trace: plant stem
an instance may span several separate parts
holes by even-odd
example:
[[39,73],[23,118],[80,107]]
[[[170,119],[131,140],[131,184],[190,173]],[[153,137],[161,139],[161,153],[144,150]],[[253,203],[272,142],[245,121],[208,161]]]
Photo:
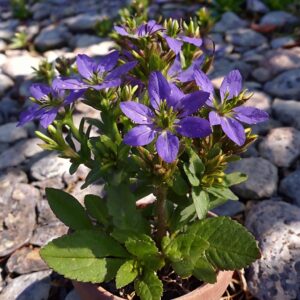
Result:
[[165,185],[161,185],[156,188],[155,195],[157,199],[156,202],[156,219],[157,217],[156,224],[157,230],[155,238],[158,247],[161,248],[161,243],[164,236],[166,236],[167,230],[167,221],[166,202],[167,188]]

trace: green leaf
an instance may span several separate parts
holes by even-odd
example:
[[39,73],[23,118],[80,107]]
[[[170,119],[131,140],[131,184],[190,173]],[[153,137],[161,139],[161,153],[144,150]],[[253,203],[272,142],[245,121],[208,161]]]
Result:
[[188,277],[192,275],[195,268],[199,259],[204,255],[204,250],[208,249],[209,245],[206,241],[199,236],[192,234],[183,233],[168,241],[168,238],[166,237],[163,242],[163,252],[172,263],[173,268],[177,274],[184,278]]
[[183,168],[192,186],[199,186],[200,184],[200,179],[202,176],[205,170],[205,167],[202,161],[198,155],[192,150],[191,149],[189,151],[188,150],[190,158],[189,161],[190,162],[183,165]]
[[181,176],[180,172],[176,172],[174,175],[173,183],[172,184],[172,188],[175,193],[179,195],[186,195],[188,193],[189,189],[189,188],[186,182]]
[[86,213],[85,209],[81,205],[73,196],[67,193],[57,189],[51,188],[46,188],[46,196],[48,200],[50,206],[55,215],[59,219],[66,225],[71,228],[75,230],[85,229],[89,229],[94,228],[91,221]]
[[138,271],[135,265],[135,261],[133,260],[129,260],[125,262],[119,269],[116,276],[116,286],[118,289],[123,287],[135,280],[135,279],[138,275]]
[[195,207],[197,215],[200,220],[204,218],[207,214],[209,207],[209,197],[207,193],[200,188],[198,187],[194,187],[192,190],[192,197]]
[[205,254],[209,262],[215,267],[221,270],[231,270],[243,268],[245,267],[260,257],[260,252],[257,246],[255,239],[251,233],[239,223],[227,217],[216,217],[199,221],[190,226],[187,232],[199,236],[208,242],[210,246],[205,250]]
[[109,217],[108,210],[106,205],[106,201],[95,195],[89,194],[90,195],[86,195],[84,201],[87,212],[101,224],[107,226],[109,223]]
[[161,300],[161,299],[163,292],[163,284],[155,273],[150,271],[146,271],[141,278],[136,279],[135,282],[135,290],[137,294],[140,298],[142,300]]
[[216,271],[213,267],[207,260],[204,256],[198,259],[197,262],[194,267],[193,271],[193,275],[200,280],[206,282],[211,283],[215,283],[216,281]]
[[188,165],[184,163],[183,168],[191,185],[194,186],[199,186],[200,184],[200,180],[198,179],[196,175],[191,172]]
[[99,283],[104,281],[108,281],[114,278],[117,272],[120,267],[128,257],[127,251],[116,241],[112,238],[100,232],[92,230],[81,230],[54,240],[44,247],[40,252],[41,256],[52,269],[68,278],[84,282],[90,282]]
[[226,200],[239,200],[239,199],[229,188],[223,187],[219,186],[221,187],[211,187],[206,190],[209,193],[219,198]]
[[153,270],[157,270],[163,267],[164,265],[164,261],[162,257],[159,252],[159,250],[156,246],[155,242],[149,236],[145,235],[136,235],[135,237],[131,237],[125,241],[125,246],[129,253],[130,253],[137,257],[137,259],[141,264],[149,269]]
[[239,172],[234,172],[230,174],[227,174],[225,177],[225,181],[226,185],[230,187],[230,186],[238,184],[243,182],[247,180],[248,176],[246,174]]
[[110,216],[112,216],[114,225],[119,229],[132,231],[138,233],[150,233],[149,223],[143,218],[141,214],[136,208],[136,200],[128,186],[124,184],[117,187],[113,186],[107,186],[107,205]]

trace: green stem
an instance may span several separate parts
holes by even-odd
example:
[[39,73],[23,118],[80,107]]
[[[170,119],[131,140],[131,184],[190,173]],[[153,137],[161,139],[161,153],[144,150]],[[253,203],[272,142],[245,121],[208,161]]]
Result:
[[167,187],[164,185],[158,186],[155,192],[156,200],[156,224],[157,230],[155,238],[158,247],[161,248],[161,243],[164,236],[166,236],[167,230],[167,220],[166,203]]

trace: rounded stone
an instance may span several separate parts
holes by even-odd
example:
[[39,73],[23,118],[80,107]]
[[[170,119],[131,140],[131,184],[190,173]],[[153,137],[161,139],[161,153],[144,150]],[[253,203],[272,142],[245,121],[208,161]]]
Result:
[[22,127],[17,127],[17,122],[13,122],[11,123],[7,123],[3,125],[0,126],[0,142],[12,143],[24,138],[26,138],[28,134],[26,128]]
[[300,132],[294,128],[290,127],[281,127],[272,129],[264,140],[260,143],[259,148],[259,152],[261,156],[267,159],[279,167],[289,167],[297,159],[300,154]]
[[1,242],[0,247],[0,257],[5,256],[11,253],[28,242],[32,235],[36,222],[35,206],[40,197],[39,191],[31,185],[21,183],[15,186],[9,197],[5,197],[0,205],[1,213],[1,217],[0,238]]
[[225,12],[222,16],[220,21],[217,23],[216,24],[213,29],[214,32],[225,32],[229,30],[233,30],[233,29],[246,27],[247,23],[247,22],[238,17],[235,13],[231,12]]
[[1,299],[6,300],[11,299],[11,300],[15,299],[22,300],[39,300],[48,299],[51,286],[51,280],[50,275],[52,271],[42,271],[20,276],[10,281],[8,285],[4,289],[1,295]]
[[6,264],[6,268],[8,272],[13,273],[21,274],[25,274],[49,269],[49,268],[46,264],[41,258],[39,254],[39,248],[34,248],[24,247],[22,248],[17,250],[11,255]]
[[40,58],[32,56],[26,52],[21,52],[19,55],[13,56],[8,57],[6,61],[4,63],[2,67],[2,71],[6,74],[13,78],[20,76],[24,77],[28,76],[33,75],[33,67],[37,68],[39,64],[40,60]]
[[265,93],[258,91],[253,91],[253,94],[251,98],[243,105],[248,106],[249,106],[257,108],[261,110],[263,110],[269,113],[271,112],[271,106],[272,100],[271,102],[271,97]]
[[247,181],[232,187],[235,194],[244,199],[252,199],[254,200],[259,199],[268,198],[275,194],[277,190],[278,174],[277,168],[271,163],[263,158],[257,157],[252,157],[248,158],[245,158],[239,161],[230,164],[228,168],[229,173],[238,171],[246,174],[248,177]]
[[50,25],[42,30],[36,38],[34,42],[35,42],[36,47],[41,51],[45,51],[51,49],[60,48],[67,44],[70,37],[70,34],[65,26],[58,26]]
[[261,34],[250,29],[246,28],[238,28],[240,29],[235,29],[227,32],[226,35],[226,41],[235,45],[235,46],[239,46],[247,48],[250,47],[257,47],[267,42],[267,39]]
[[254,235],[258,241],[261,252],[261,258],[254,262],[246,272],[248,287],[252,295],[260,299],[271,300],[296,299],[300,299],[299,280],[299,269],[300,259],[299,255],[300,243],[300,208],[284,202],[280,201],[265,200],[252,207],[246,215],[245,225]]
[[2,95],[9,89],[14,85],[14,82],[7,76],[3,74],[0,74],[0,96]]
[[299,101],[291,100],[287,100],[275,99],[272,106],[273,112],[275,116],[282,124],[294,127],[299,130],[300,130],[300,103]]
[[42,180],[57,176],[61,176],[66,172],[68,172],[70,165],[70,163],[65,159],[59,157],[54,153],[51,154],[46,156],[37,161],[31,166],[30,171],[31,176],[37,180]]
[[285,99],[289,99],[300,100],[300,69],[293,69],[295,70],[290,70],[282,73],[276,77],[272,80],[268,82],[264,85],[264,90],[268,93],[276,97],[282,98]]
[[293,200],[294,204],[295,204],[300,207],[300,169],[299,169],[286,176],[281,182],[279,188],[279,192]]
[[299,22],[299,18],[298,18],[291,14],[287,12],[281,11],[272,11],[268,13],[261,18],[260,23],[262,25],[275,25],[279,27],[289,24],[294,24]]

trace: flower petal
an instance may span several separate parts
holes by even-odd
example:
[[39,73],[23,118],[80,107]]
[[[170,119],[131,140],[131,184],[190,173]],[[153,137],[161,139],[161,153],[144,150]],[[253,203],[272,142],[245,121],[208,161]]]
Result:
[[169,37],[170,36],[165,36],[165,39],[170,49],[175,52],[176,55],[180,52],[183,44],[183,42],[177,39]]
[[221,117],[216,113],[218,112],[212,111],[209,114],[209,121],[211,126],[218,125],[222,124],[221,123]]
[[54,89],[64,89],[75,90],[86,89],[90,86],[82,82],[77,79],[73,79],[71,78],[69,79],[65,79],[57,78],[53,81],[52,85]]
[[120,107],[123,113],[129,118],[136,123],[141,124],[151,124],[153,123],[153,119],[155,116],[151,109],[144,105],[133,101],[128,101],[120,103]]
[[129,35],[125,28],[122,26],[114,26],[114,30],[120,35],[123,36],[127,36]]
[[235,118],[238,120],[247,124],[255,124],[266,121],[269,117],[268,113],[262,110],[252,107],[242,106],[240,106],[233,109],[233,110],[235,113],[234,119]]
[[173,77],[177,76],[177,75],[182,69],[180,57],[180,55],[176,55],[175,59],[174,59],[173,63],[169,69],[168,71],[168,75],[169,77]]
[[96,90],[101,90],[107,88],[118,87],[121,83],[121,79],[119,78],[115,79],[111,79],[113,80],[103,82],[102,84],[90,86],[91,87],[95,89]]
[[40,123],[42,127],[47,128],[55,119],[58,112],[58,108],[52,108],[52,109],[42,112],[41,116],[40,117]]
[[244,127],[237,121],[231,118],[221,117],[221,125],[222,129],[224,132],[228,137],[230,139],[235,143],[240,146],[242,146],[245,142],[246,139]]
[[194,75],[195,80],[198,87],[202,90],[209,93],[209,98],[207,102],[207,104],[211,106],[213,105],[212,102],[214,95],[214,88],[210,80],[206,74],[201,70],[195,70]]
[[106,76],[106,80],[111,80],[120,77],[124,74],[128,72],[132,69],[137,65],[137,61],[131,61],[133,62],[129,62],[117,67],[113,70]]
[[123,140],[125,144],[127,144],[133,146],[143,146],[148,144],[152,142],[155,137],[156,131],[151,128],[150,126],[144,125],[140,125],[133,128],[125,135]]
[[194,80],[194,74],[195,70],[199,69],[203,63],[204,61],[204,55],[201,56],[193,61],[191,65],[185,70],[181,72],[178,76],[179,81],[184,82],[186,82]]
[[201,46],[203,42],[202,39],[198,38],[194,38],[185,36],[182,36],[181,39],[185,42],[193,45],[197,47],[200,47]]
[[137,30],[137,33],[139,37],[143,37],[147,35],[151,35],[158,31],[163,30],[164,30],[164,27],[158,24],[157,24],[155,20],[151,20],[146,23],[139,26]]
[[170,163],[171,163],[176,160],[179,148],[179,139],[168,131],[164,132],[162,132],[157,139],[156,143],[156,147],[158,154],[165,162]]
[[197,117],[185,117],[177,123],[178,127],[176,129],[178,133],[186,137],[195,138],[202,138],[207,136],[211,134],[212,132],[210,125],[210,123],[205,119],[204,119]]
[[22,126],[28,122],[29,122],[35,119],[39,113],[40,108],[39,105],[35,104],[33,104],[29,106],[25,111],[21,112],[17,126]]
[[149,80],[148,90],[151,104],[154,109],[158,109],[161,101],[168,98],[170,94],[171,90],[168,82],[162,74],[161,72],[157,71],[156,72],[152,72],[150,75]]
[[81,90],[77,91],[76,90],[72,90],[69,95],[65,98],[64,103],[64,105],[68,105],[72,103],[82,96],[84,94],[85,90]]
[[40,100],[48,96],[52,91],[51,87],[48,86],[44,84],[35,83],[30,86],[30,93],[35,99]]
[[78,54],[76,58],[76,63],[79,74],[86,79],[90,79],[92,77],[94,70],[95,61],[90,57],[84,54]]
[[227,99],[231,99],[239,95],[242,89],[242,77],[239,71],[237,70],[232,70],[223,80],[220,88],[220,92],[221,100],[223,101],[225,97],[226,93],[228,93],[229,94]]
[[97,66],[95,71],[101,73],[104,71],[107,72],[111,71],[116,65],[118,61],[119,57],[119,53],[118,51],[114,51],[100,58],[97,64]]
[[186,95],[173,83],[169,84],[169,85],[171,89],[171,92],[168,98],[166,99],[167,101],[168,106],[171,107],[171,106],[175,107],[180,104],[180,100]]
[[180,115],[181,117],[190,115],[198,111],[200,107],[202,107],[205,103],[209,97],[210,94],[206,92],[202,91],[196,91],[196,92],[186,95],[180,100],[180,107],[181,111]]

